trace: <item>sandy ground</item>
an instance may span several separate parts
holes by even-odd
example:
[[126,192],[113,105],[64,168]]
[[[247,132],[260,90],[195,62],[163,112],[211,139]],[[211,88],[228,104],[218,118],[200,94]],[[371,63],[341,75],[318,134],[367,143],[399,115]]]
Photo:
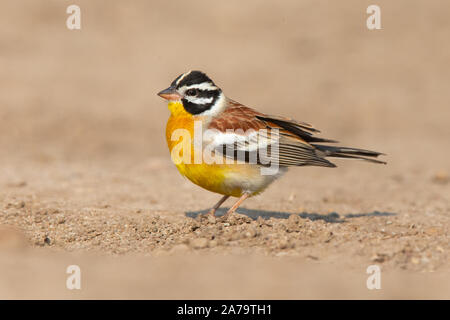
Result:
[[[2,1],[0,14],[0,298],[443,298],[450,299],[449,223],[450,219],[450,94],[448,90],[450,67],[450,23],[447,16],[450,6],[447,1],[377,1],[382,9],[382,30],[370,31],[365,27],[367,1],[291,1],[264,3],[255,0],[218,2],[204,1],[177,2],[151,1],[78,1],[82,11],[82,31],[69,31],[65,26],[67,1]],[[234,99],[267,113],[288,116],[315,124],[326,138],[337,139],[347,146],[367,148],[386,153],[387,166],[337,159],[338,168],[294,168],[262,194],[245,202],[236,218],[227,223],[196,218],[220,198],[184,180],[171,163],[163,136],[168,111],[164,102],[155,95],[179,74],[190,69],[203,69]],[[66,290],[66,266],[76,264],[82,269],[82,290]],[[376,264],[382,269],[382,290],[368,290],[366,268]]]

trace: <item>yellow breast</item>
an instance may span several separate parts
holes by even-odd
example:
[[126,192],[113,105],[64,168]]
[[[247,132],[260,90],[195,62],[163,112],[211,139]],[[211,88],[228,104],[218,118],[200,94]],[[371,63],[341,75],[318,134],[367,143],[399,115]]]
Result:
[[239,196],[242,194],[242,190],[239,186],[227,184],[227,176],[238,169],[229,165],[221,164],[206,164],[201,161],[201,163],[195,163],[195,153],[193,141],[194,137],[194,120],[202,121],[202,119],[194,116],[185,111],[181,103],[177,102],[169,102],[169,108],[171,115],[167,123],[166,130],[166,138],[169,149],[171,153],[172,159],[180,173],[194,183],[210,191],[226,195]]
[[180,102],[169,102],[169,108],[171,115],[167,123],[166,130],[166,138],[172,159],[181,174],[194,183],[210,191],[225,195],[239,197],[245,192],[250,192],[252,195],[257,194],[264,190],[276,177],[264,176],[261,175],[259,166],[247,164],[226,164],[224,160],[222,163],[205,164],[202,160],[200,155],[200,162],[195,158],[194,137],[194,120],[205,121],[205,119],[198,116],[194,116],[187,112],[185,110]]

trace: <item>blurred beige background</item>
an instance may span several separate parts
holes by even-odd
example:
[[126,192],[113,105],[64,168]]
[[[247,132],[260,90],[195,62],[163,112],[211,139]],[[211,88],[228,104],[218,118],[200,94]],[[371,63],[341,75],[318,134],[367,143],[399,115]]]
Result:
[[[120,255],[115,275],[127,275],[129,254],[153,260],[133,264],[136,277],[129,281],[128,295],[114,295],[120,289],[108,278],[97,279],[97,290],[82,293],[75,297],[210,298],[395,297],[449,297],[448,286],[442,287],[433,275],[448,276],[450,197],[449,173],[450,105],[450,26],[448,1],[226,1],[7,1],[0,4],[0,224],[12,226],[0,239],[20,266],[38,266],[39,278],[53,284],[58,259],[76,260],[101,269],[111,265],[83,253],[93,251],[96,255]],[[200,226],[198,234],[184,228],[192,223],[188,213],[207,209],[218,197],[184,181],[170,162],[163,134],[169,110],[156,93],[167,86],[177,75],[191,69],[204,70],[229,97],[267,113],[283,115],[315,124],[325,137],[340,140],[344,145],[371,149],[387,153],[388,166],[373,166],[365,163],[337,161],[338,169],[309,168],[295,169],[262,196],[245,204],[251,217],[272,217],[273,226],[265,226],[255,239],[233,238],[216,226]],[[364,278],[367,265],[378,262],[395,279],[422,271],[429,275],[428,291],[409,291],[406,280],[376,296],[371,296],[359,282],[348,285],[343,296],[339,280],[333,290],[319,284],[310,296],[301,293],[305,283],[293,281],[297,268],[311,268],[309,262],[324,268],[337,265]],[[178,296],[172,290],[156,292],[150,288],[176,285],[157,281],[164,268],[142,283],[136,280],[152,261],[169,266],[176,264],[191,258],[192,277],[206,282],[194,297],[187,284]],[[255,254],[269,260],[259,272],[264,280],[256,286],[250,270],[231,269],[225,292],[204,280],[200,271],[221,266],[223,257],[233,266],[246,265],[247,257]],[[0,286],[0,297],[74,297],[64,291],[40,292],[38,283],[16,280]],[[382,30],[369,31],[366,27],[366,7],[372,3],[381,6]],[[66,29],[66,7],[72,3],[81,6],[81,30]],[[287,233],[285,217],[304,212],[302,220],[312,232]],[[218,243],[198,249],[191,239],[206,238],[209,242],[213,233]],[[245,234],[246,229],[255,227],[256,221],[232,227],[230,233]],[[330,223],[329,212],[337,213],[344,223]],[[20,272],[4,263],[3,281],[7,272]],[[255,289],[241,292],[242,279],[249,279],[245,287]],[[335,240],[324,242],[322,236],[331,232]],[[171,266],[166,272],[175,275],[181,271]],[[287,267],[284,279],[275,277]],[[314,280],[323,273],[310,271]],[[285,284],[276,289],[274,278]],[[289,249],[278,243],[287,240]],[[22,239],[28,249],[21,251]],[[321,219],[308,220],[318,213]],[[147,225],[156,224],[156,232]]]
[[[163,132],[168,111],[156,92],[165,87],[179,74],[191,69],[199,69],[206,72],[234,99],[267,112],[289,115],[315,124],[329,135],[351,143],[363,143],[387,152],[394,157],[414,158],[417,153],[426,153],[441,165],[447,163],[442,154],[444,148],[428,147],[432,141],[448,142],[450,113],[448,92],[449,58],[448,38],[449,26],[445,1],[379,1],[382,11],[382,31],[369,31],[365,26],[369,1],[347,1],[339,4],[331,1],[285,1],[282,5],[273,2],[249,1],[244,5],[239,1],[216,2],[202,1],[179,2],[137,1],[127,4],[117,1],[76,1],[82,11],[82,31],[70,31],[65,27],[67,1],[7,1],[2,3],[1,36],[1,86],[2,152],[53,158],[86,159],[94,157],[128,157],[135,159],[156,155],[166,155]],[[382,144],[388,140],[396,147],[391,149]]]

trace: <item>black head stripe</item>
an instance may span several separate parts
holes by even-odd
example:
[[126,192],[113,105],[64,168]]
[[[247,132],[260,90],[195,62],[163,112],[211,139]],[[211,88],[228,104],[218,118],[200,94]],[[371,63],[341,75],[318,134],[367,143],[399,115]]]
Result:
[[176,78],[172,84],[178,88],[180,88],[184,86],[188,86],[196,84],[200,84],[203,83],[208,82],[214,85],[213,81],[204,73],[200,71],[191,71],[183,77],[181,81],[178,84],[176,83],[184,74]]
[[212,97],[213,98],[213,102],[219,95],[220,94],[220,90],[219,89],[215,90],[207,90],[197,89],[197,93],[196,97],[201,98],[208,98]]
[[185,98],[182,99],[183,106],[186,111],[194,115],[196,115],[208,110],[215,104],[221,93],[220,89],[216,89],[218,90],[198,90],[198,95],[197,93],[196,98],[212,98],[211,102],[207,103],[197,103],[189,101]]

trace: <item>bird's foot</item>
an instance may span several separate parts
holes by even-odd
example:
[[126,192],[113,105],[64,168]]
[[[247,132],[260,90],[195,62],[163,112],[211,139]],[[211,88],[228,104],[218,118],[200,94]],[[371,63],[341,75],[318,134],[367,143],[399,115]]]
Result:
[[216,209],[211,209],[211,210],[204,214],[199,214],[197,217],[197,219],[201,222],[207,222],[213,224],[217,223],[216,222],[216,220],[215,213]]
[[235,215],[235,210],[232,211],[230,210],[222,216],[220,217],[220,221],[222,222],[226,222],[232,219],[236,214]]

